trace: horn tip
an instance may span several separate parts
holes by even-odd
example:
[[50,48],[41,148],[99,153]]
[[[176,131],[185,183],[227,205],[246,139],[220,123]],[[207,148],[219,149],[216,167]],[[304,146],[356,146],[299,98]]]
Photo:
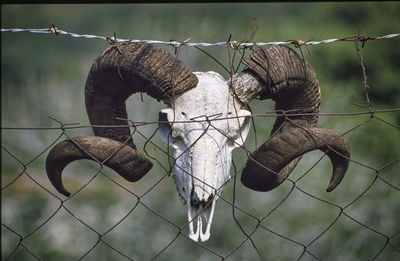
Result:
[[328,186],[328,189],[327,187],[326,192],[330,192],[334,190],[336,188],[334,187]]
[[67,197],[70,197],[71,193],[64,189],[61,189],[57,191],[59,191],[59,192]]
[[46,173],[47,171],[47,175],[50,181],[56,190],[60,193],[68,197],[72,194],[66,190],[64,186],[61,178],[62,170],[56,169],[58,170],[53,170],[53,169],[47,166]]
[[339,182],[335,181],[331,182],[328,186],[326,190],[327,192],[331,192],[339,185],[340,181]]

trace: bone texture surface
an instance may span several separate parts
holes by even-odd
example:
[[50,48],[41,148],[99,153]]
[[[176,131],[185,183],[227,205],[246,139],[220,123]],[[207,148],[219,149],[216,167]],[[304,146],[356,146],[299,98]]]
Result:
[[214,72],[195,72],[199,81],[197,87],[186,92],[177,97],[172,105],[174,109],[163,109],[160,114],[160,119],[169,122],[160,124],[160,131],[162,140],[174,148],[173,156],[175,160],[174,171],[172,175],[179,195],[187,206],[190,232],[189,237],[196,241],[199,239],[203,242],[209,238],[212,219],[216,201],[230,177],[231,155],[233,149],[243,144],[249,129],[249,119],[245,117],[251,113],[240,109],[240,104],[233,96],[226,81],[218,74]]

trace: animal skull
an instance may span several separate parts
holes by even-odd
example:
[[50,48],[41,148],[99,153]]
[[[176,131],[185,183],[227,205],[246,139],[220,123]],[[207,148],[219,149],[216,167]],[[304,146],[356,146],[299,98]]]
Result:
[[[274,100],[277,113],[281,113],[273,126],[270,138],[250,155],[242,172],[241,181],[246,187],[258,191],[270,191],[286,180],[303,155],[311,150],[320,149],[330,158],[333,166],[333,173],[327,192],[332,191],[340,183],[346,172],[349,162],[349,147],[343,136],[333,130],[316,126],[321,100],[321,94],[318,80],[311,66],[294,51],[288,47],[276,46],[256,51],[242,61],[247,67],[241,72],[234,74],[227,82],[215,72],[194,73],[183,63],[161,48],[149,44],[123,43],[105,50],[94,62],[87,78],[85,89],[86,108],[95,136],[77,137],[59,143],[49,152],[46,162],[46,172],[51,182],[60,193],[69,196],[69,192],[64,188],[61,177],[64,167],[72,161],[79,159],[88,159],[95,160],[109,167],[129,181],[139,181],[152,167],[151,161],[137,151],[132,139],[128,125],[126,108],[125,101],[132,93],[143,92],[156,99],[162,101],[169,107],[160,112],[160,132],[162,140],[174,148],[173,156],[175,160],[173,177],[179,194],[188,206],[189,237],[194,240],[207,240],[210,235],[210,228],[216,201],[229,178],[229,171],[231,163],[231,153],[234,148],[243,144],[249,129],[249,111],[241,110],[241,106],[249,103],[255,98]],[[193,230],[193,224],[197,219],[197,229]],[[206,225],[203,230],[203,219]]]
[[[233,96],[226,81],[218,74],[214,72],[194,72],[198,79],[198,83],[196,87],[184,93],[175,99],[173,108],[164,109],[160,113],[160,120],[165,120],[169,122],[160,124],[161,139],[174,148],[175,167],[172,176],[175,182],[177,190],[180,196],[187,205],[190,232],[189,237],[194,240],[206,241],[209,237],[215,203],[230,177],[229,172],[231,164],[231,153],[234,148],[242,145],[249,131],[249,119],[244,117],[250,115],[249,111],[240,109],[241,105]],[[193,230],[193,223],[197,218],[197,229]],[[206,228],[203,233],[203,222],[204,218]]]

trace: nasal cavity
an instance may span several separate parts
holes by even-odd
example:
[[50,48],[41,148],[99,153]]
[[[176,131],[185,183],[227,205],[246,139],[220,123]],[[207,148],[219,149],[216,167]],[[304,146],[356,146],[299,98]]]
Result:
[[209,196],[206,200],[200,200],[197,194],[192,192],[190,199],[190,202],[191,206],[197,209],[203,209],[204,207],[208,207],[208,205],[212,202],[213,196],[214,195]]
[[191,197],[190,201],[191,199],[191,206],[195,207],[196,208],[202,207],[199,205],[202,205],[198,196],[197,197],[197,193],[192,193]]

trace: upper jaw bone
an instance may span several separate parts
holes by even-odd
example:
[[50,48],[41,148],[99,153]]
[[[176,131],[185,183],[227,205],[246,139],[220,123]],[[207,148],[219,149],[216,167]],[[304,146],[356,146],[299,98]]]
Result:
[[[217,199],[217,196],[215,196],[204,205],[206,206],[200,205],[194,206],[189,200],[188,205],[188,210],[189,232],[189,238],[197,242],[198,242],[199,238],[203,242],[208,240],[210,236],[210,230],[214,213],[215,203]],[[203,229],[203,219],[206,225],[205,232]],[[194,229],[194,224],[196,220],[197,227],[198,228]]]

